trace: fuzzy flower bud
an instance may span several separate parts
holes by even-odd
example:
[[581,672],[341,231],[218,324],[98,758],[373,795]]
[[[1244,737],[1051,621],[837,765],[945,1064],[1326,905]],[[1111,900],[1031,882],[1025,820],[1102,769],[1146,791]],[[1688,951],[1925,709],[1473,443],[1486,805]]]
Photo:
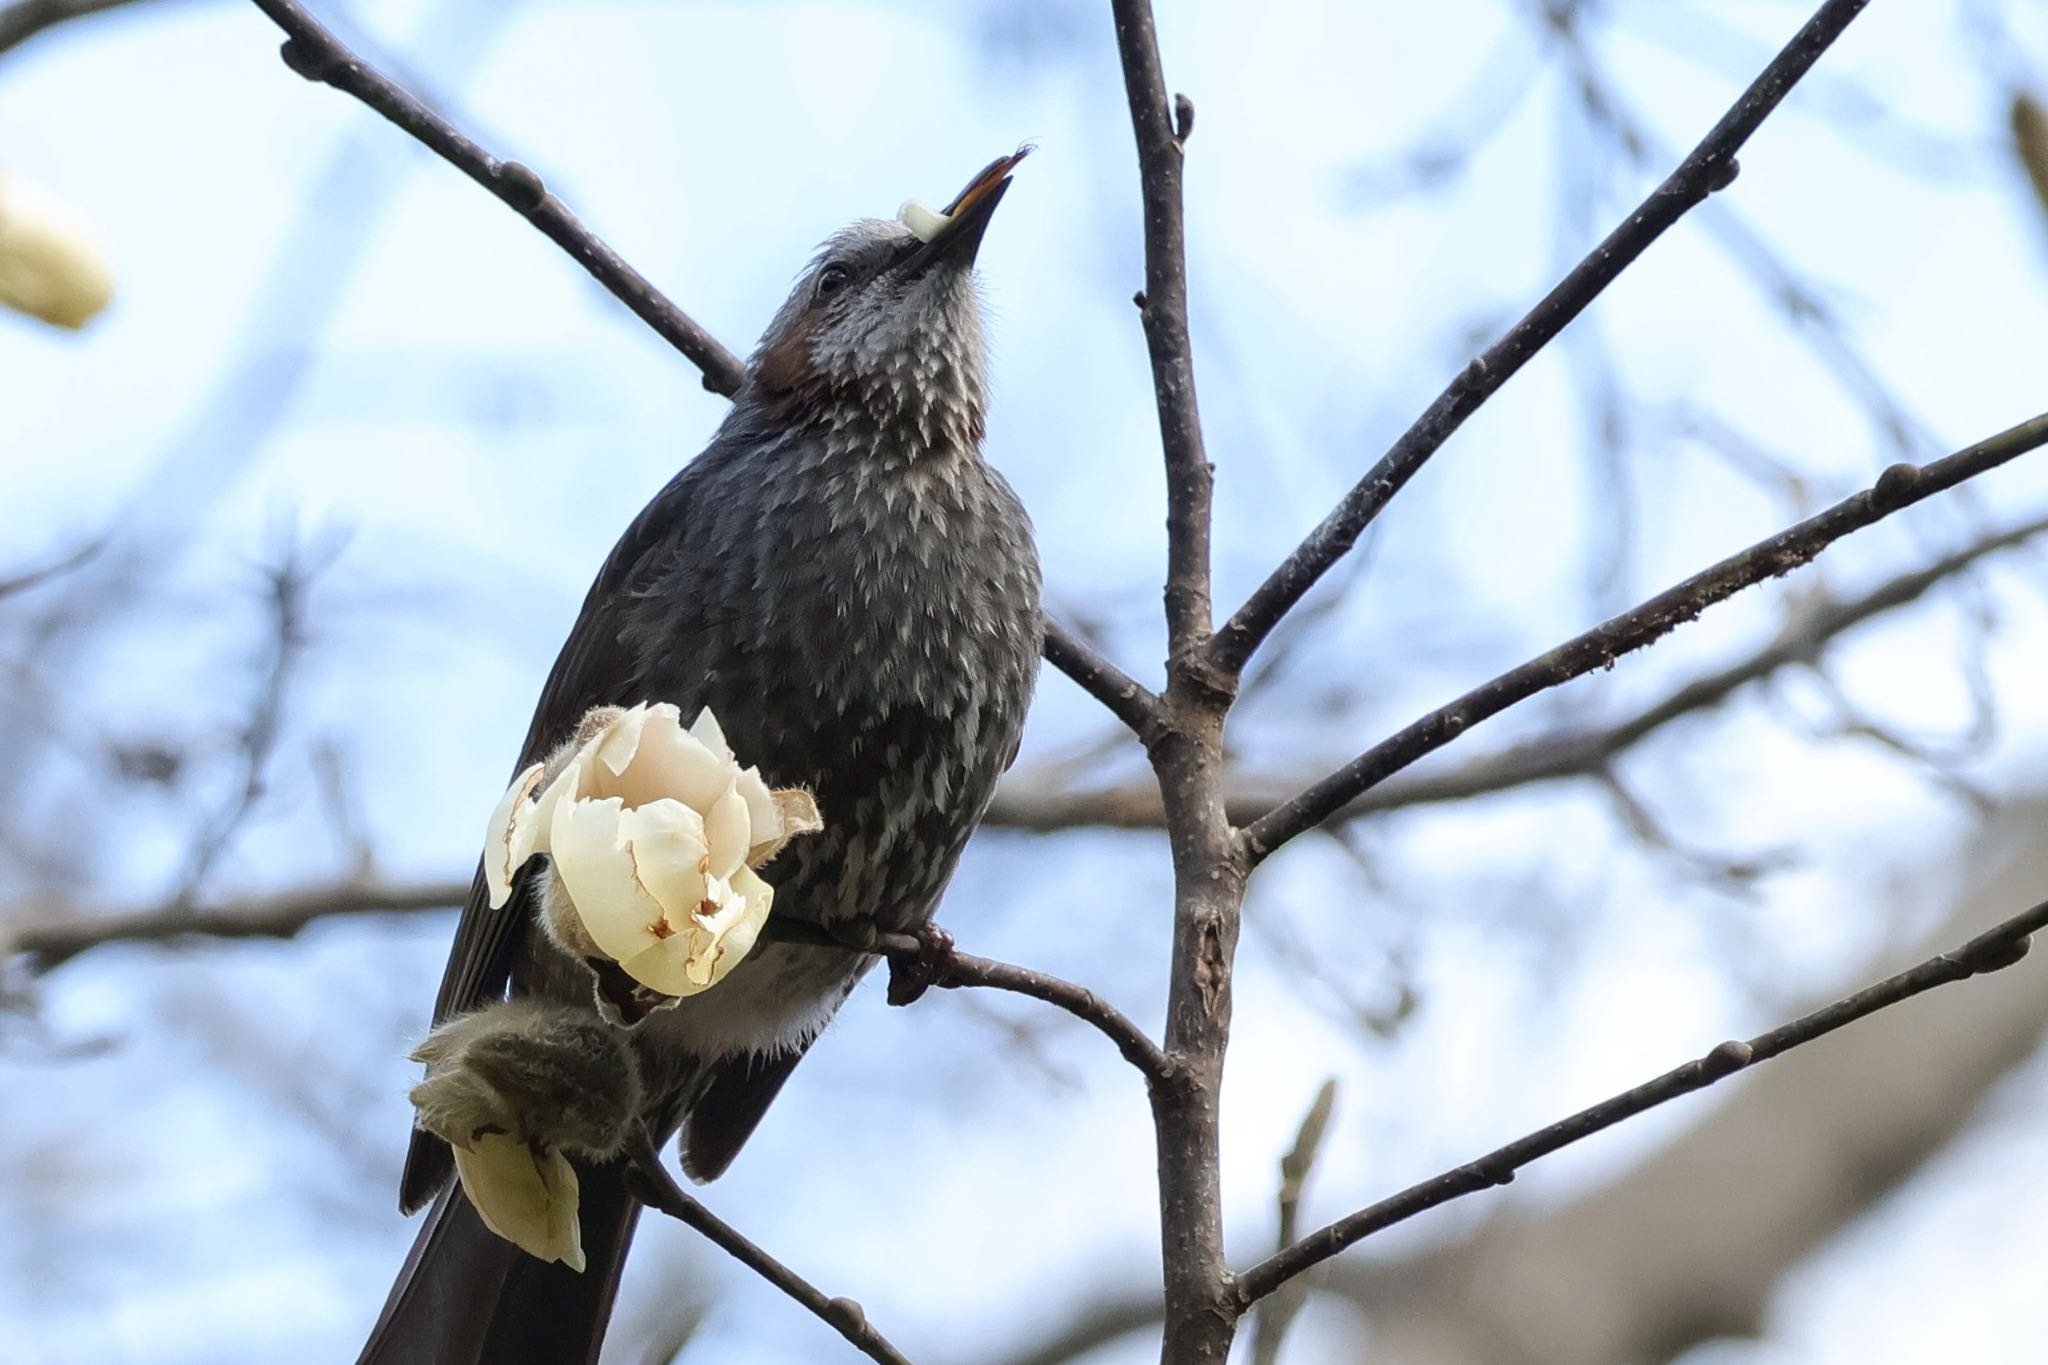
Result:
[[463,1191],[489,1229],[541,1260],[562,1262],[580,1272],[586,1265],[580,1237],[578,1177],[570,1155],[607,1160],[622,1150],[640,1116],[642,1088],[638,1070],[621,1033],[607,1026],[589,1009],[526,999],[497,1003],[440,1025],[412,1054],[426,1065],[426,1076],[411,1092],[418,1125],[450,1142]]

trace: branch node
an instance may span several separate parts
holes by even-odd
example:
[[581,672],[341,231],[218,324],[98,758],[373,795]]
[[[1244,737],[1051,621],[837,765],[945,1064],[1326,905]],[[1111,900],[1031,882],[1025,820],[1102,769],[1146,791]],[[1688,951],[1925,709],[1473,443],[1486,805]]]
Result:
[[1754,1059],[1753,1047],[1747,1042],[1738,1040],[1727,1040],[1714,1047],[1701,1061],[1702,1070],[1710,1079],[1717,1079],[1749,1066]]
[[851,1298],[840,1296],[829,1300],[827,1307],[834,1325],[844,1332],[857,1333],[865,1332],[868,1326],[863,1306]]
[[500,161],[494,167],[493,178],[507,204],[522,215],[531,214],[540,207],[548,193],[540,175],[519,161]]
[[1708,194],[1720,193],[1730,187],[1738,177],[1741,169],[1739,159],[1732,155],[1710,166],[1706,182],[1706,189]]
[[1149,300],[1146,292],[1141,288],[1132,295],[1132,302],[1135,307],[1142,311],[1147,308]]
[[1985,974],[2003,970],[2017,964],[2027,956],[2031,947],[2031,936],[2021,937],[1991,946],[1970,964],[1973,974]]
[[1872,489],[1871,498],[1874,507],[1883,511],[1890,511],[1904,505],[1918,484],[1922,473],[1920,467],[1909,462],[1900,462],[1890,466],[1881,472]]
[[1175,138],[1177,143],[1183,146],[1191,134],[1194,123],[1195,109],[1192,100],[1183,93],[1175,93],[1174,98]]
[[316,45],[298,37],[291,37],[281,44],[279,51],[280,58],[289,69],[306,80],[324,84],[330,79],[339,64],[336,55],[331,49]]

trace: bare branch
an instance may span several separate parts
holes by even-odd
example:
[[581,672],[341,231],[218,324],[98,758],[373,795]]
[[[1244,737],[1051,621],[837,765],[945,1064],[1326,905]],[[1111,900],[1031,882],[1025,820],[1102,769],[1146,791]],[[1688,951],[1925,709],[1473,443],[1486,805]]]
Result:
[[[194,938],[291,938],[316,919],[339,915],[438,910],[459,906],[471,890],[467,881],[434,881],[403,885],[353,879],[193,909],[163,906],[117,914],[61,914],[55,909],[14,916],[28,923],[0,935],[1,958],[21,954],[35,971],[46,972],[96,947],[125,942],[165,942]],[[944,988],[986,988],[1027,996],[1066,1011],[1101,1032],[1151,1084],[1167,1072],[1165,1056],[1136,1024],[1088,989],[1042,972],[954,951],[945,958],[930,984]],[[883,934],[869,942],[851,943],[812,924],[775,918],[762,929],[764,939],[867,951],[892,959],[917,957],[926,947],[915,935]]]
[[1224,1365],[1234,1335],[1222,1225],[1220,1092],[1231,1017],[1231,976],[1248,870],[1241,841],[1223,814],[1223,729],[1236,681],[1210,666],[1212,472],[1203,449],[1189,336],[1182,176],[1184,151],[1195,109],[1184,94],[1169,99],[1149,0],[1112,0],[1116,37],[1138,154],[1144,223],[1146,287],[1137,297],[1151,363],[1167,480],[1168,569],[1164,597],[1169,652],[1162,724],[1145,741],[1159,784],[1174,869],[1175,888],[1164,1046],[1172,1068],[1150,1088],[1157,1160],[1165,1320],[1161,1358],[1176,1365]]
[[651,1136],[643,1130],[630,1156],[634,1193],[648,1206],[684,1223],[812,1313],[869,1359],[889,1365],[909,1365],[908,1360],[868,1323],[860,1304],[847,1297],[830,1298],[723,1221],[680,1186],[662,1162]]
[[57,560],[0,579],[0,600],[33,589],[87,563],[99,553],[106,543],[102,538],[86,542]]
[[1649,1081],[1330,1224],[1246,1271],[1235,1283],[1241,1310],[1278,1290],[1291,1279],[1376,1232],[1465,1195],[1511,1182],[1519,1168],[1675,1098],[1705,1088],[1736,1072],[1810,1042],[1865,1017],[1940,986],[2014,965],[2026,955],[2032,934],[2048,926],[2048,900],[1977,935],[1962,945],[1746,1042],[1732,1040]]
[[[1353,1302],[1371,1323],[1375,1359],[1409,1365],[1459,1365],[1498,1360],[1501,1341],[1513,1340],[1516,1365],[1637,1365],[1676,1361],[1704,1342],[1766,1336],[1770,1306],[1790,1271],[1881,1200],[1900,1197],[1983,1113],[1988,1092],[2037,1055],[2048,1028],[2048,993],[2024,971],[1921,997],[1910,1008],[1887,1010],[1719,1091],[1694,1124],[1602,1183],[1561,1200],[1533,1198],[1481,1220],[1455,1243],[1339,1258],[1316,1275],[1316,1290]],[[2048,886],[2048,845],[2040,841],[2048,808],[2035,792],[2009,803],[1994,824],[1925,859],[1918,881],[1937,894],[1964,878],[1972,883],[1912,942],[1890,942],[1913,916],[1890,903],[1856,906],[1857,918],[1884,928],[1881,957],[1786,1005],[1787,1013],[1815,1008],[1877,975],[1906,967],[1990,927]],[[1599,1285],[1596,1295],[1559,1293],[1562,1285]]]
[[[979,987],[1025,995],[1061,1009],[1095,1028],[1113,1043],[1128,1062],[1154,1085],[1168,1074],[1169,1064],[1164,1054],[1134,1022],[1086,988],[1035,970],[948,950],[929,984],[946,989]],[[906,934],[877,934],[870,940],[851,942],[809,922],[772,917],[761,930],[764,939],[868,951],[895,961],[917,959],[929,946],[917,936]]]
[[1463,371],[1217,633],[1208,650],[1212,664],[1227,675],[1236,675],[1276,624],[1349,549],[1387,503],[1460,426],[1684,214],[1733,180],[1736,170],[1735,154],[1869,1],[1827,0],[1679,166],[1608,236],[1503,337]]
[[[1784,669],[1816,660],[1832,640],[1875,618],[1918,601],[1931,590],[1987,558],[2048,534],[2048,517],[2040,517],[1975,541],[1917,570],[1897,575],[1854,599],[1804,606],[1765,646],[1695,678],[1621,719],[1521,742],[1436,773],[1405,772],[1360,794],[1328,818],[1335,823],[1391,810],[1454,802],[1534,784],[1596,776],[1626,751],[1675,722],[1720,705],[1737,692]],[[1037,774],[1023,773],[1003,784],[983,823],[991,827],[1046,833],[1074,828],[1157,829],[1164,812],[1157,787],[1148,781],[1070,790]],[[1248,826],[1273,812],[1312,779],[1241,773],[1230,780],[1226,811],[1233,825]]]
[[355,55],[293,0],[255,0],[256,5],[289,36],[280,53],[288,66],[304,78],[326,84],[355,97],[484,187],[573,256],[596,280],[701,370],[705,388],[730,396],[745,378],[745,365],[594,234],[570,210],[548,192],[539,176],[521,163],[499,160]]
[[135,0],[19,0],[0,10],[0,54],[4,54],[53,26],[74,19],[90,16],[125,6]]
[[1157,725],[1160,713],[1158,696],[1135,681],[1070,629],[1049,616],[1045,617],[1044,658],[1111,711],[1142,739],[1150,734]]
[[266,595],[271,627],[258,690],[236,741],[240,770],[239,780],[225,803],[197,833],[169,913],[182,913],[194,903],[206,880],[253,811],[264,791],[266,773],[282,729],[285,703],[294,667],[306,641],[306,600],[315,577],[331,558],[317,553],[308,561],[293,547],[266,575]]
[[1713,605],[1750,586],[1802,566],[1837,539],[2048,443],[2047,413],[1923,467],[1900,463],[1885,470],[1872,489],[1856,494],[1774,536],[1720,562],[1634,608],[1513,669],[1423,717],[1252,824],[1244,833],[1255,863],[1292,838],[1333,816],[1354,798],[1481,721],[1537,693],[1612,663],[1620,656],[1646,646]]
[[[1306,1182],[1316,1160],[1336,1102],[1337,1082],[1334,1077],[1326,1079],[1303,1119],[1293,1146],[1280,1162],[1281,1180],[1278,1196],[1277,1251],[1285,1252],[1297,1240],[1299,1206]],[[1303,1287],[1297,1279],[1279,1290],[1260,1308],[1253,1343],[1252,1365],[1278,1365],[1285,1336],[1304,1299]]]
[[115,914],[63,913],[61,906],[12,918],[28,921],[13,930],[0,930],[0,944],[5,956],[23,955],[34,970],[46,972],[96,947],[124,942],[161,943],[196,938],[223,939],[290,939],[318,919],[336,915],[439,910],[459,906],[470,891],[467,880],[393,885],[369,880],[350,880],[192,908],[173,914],[161,906]]
[[1211,628],[1210,557],[1212,474],[1206,458],[1196,398],[1188,322],[1182,171],[1185,139],[1193,127],[1193,105],[1184,95],[1168,96],[1151,8],[1145,0],[1115,0],[1113,7],[1119,52],[1137,148],[1144,213],[1145,287],[1136,297],[1149,352],[1167,476],[1168,569],[1165,596],[1170,660],[1192,662],[1192,652],[1204,646]]

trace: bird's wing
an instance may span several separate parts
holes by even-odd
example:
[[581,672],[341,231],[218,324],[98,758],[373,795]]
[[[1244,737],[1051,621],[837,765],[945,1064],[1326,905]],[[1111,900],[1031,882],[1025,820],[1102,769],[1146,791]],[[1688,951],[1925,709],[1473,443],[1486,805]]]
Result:
[[[623,636],[624,615],[632,596],[671,562],[687,496],[687,481],[679,474],[635,519],[603,565],[546,681],[513,775],[542,759],[572,733],[592,706],[636,704],[645,668],[645,658]],[[460,916],[432,1015],[434,1024],[502,997],[525,933],[532,926],[531,872],[515,881],[513,893],[502,906],[491,907],[480,861]],[[401,1184],[401,1205],[410,1211],[425,1203],[446,1179],[449,1166],[445,1144],[415,1129]]]

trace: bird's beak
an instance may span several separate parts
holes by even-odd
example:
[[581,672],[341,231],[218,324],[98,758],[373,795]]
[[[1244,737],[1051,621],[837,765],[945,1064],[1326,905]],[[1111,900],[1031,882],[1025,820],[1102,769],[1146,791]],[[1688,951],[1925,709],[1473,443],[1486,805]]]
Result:
[[941,262],[951,262],[964,269],[973,263],[983,236],[995,210],[1009,187],[1011,172],[1032,150],[1028,145],[985,166],[943,210],[946,221],[939,231],[902,262],[901,269],[913,279]]

